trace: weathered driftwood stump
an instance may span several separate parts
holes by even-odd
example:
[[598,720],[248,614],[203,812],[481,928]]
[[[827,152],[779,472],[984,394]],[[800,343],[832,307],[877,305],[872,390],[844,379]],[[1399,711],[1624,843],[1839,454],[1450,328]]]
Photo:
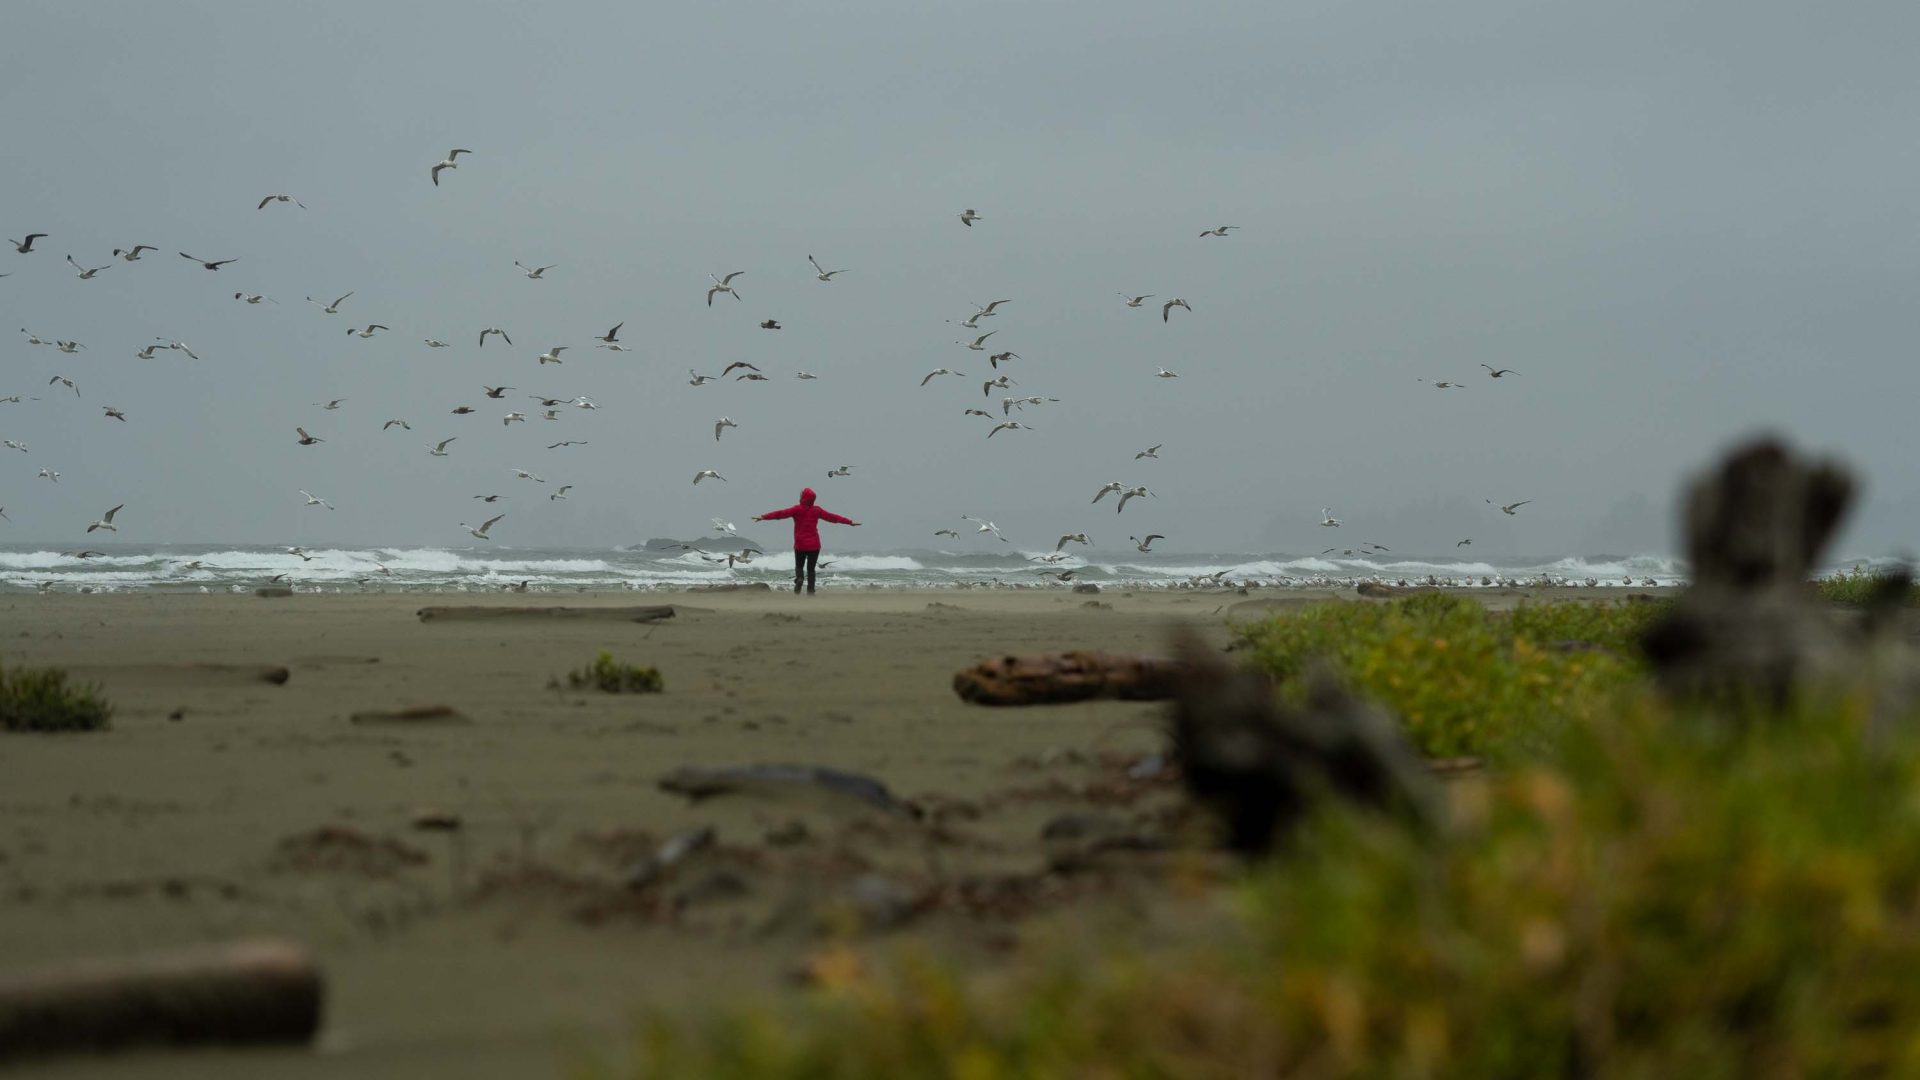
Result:
[[1191,675],[1171,712],[1171,745],[1185,785],[1195,801],[1217,813],[1225,827],[1227,847],[1251,856],[1269,851],[1322,800],[1335,799],[1402,815],[1418,825],[1436,821],[1442,804],[1430,771],[1383,709],[1350,693],[1329,671],[1315,670],[1308,675],[1308,701],[1299,709],[1277,703],[1271,680],[1261,673],[1234,669],[1189,638],[1181,648]]
[[68,963],[17,974],[0,974],[0,1061],[61,1052],[94,1051],[150,1044],[304,1043],[312,1038],[320,1023],[323,989],[320,971],[301,948],[278,942],[247,942],[131,958]]
[[1839,675],[1854,664],[1861,648],[1809,595],[1807,583],[1813,567],[1850,506],[1855,486],[1846,471],[1835,463],[1803,461],[1778,441],[1763,439],[1735,450],[1716,468],[1696,479],[1685,494],[1684,523],[1693,584],[1670,615],[1651,629],[1642,644],[1665,686],[1681,695],[1752,695],[1772,704],[1782,703],[1797,684]]
[[1163,700],[1177,695],[1187,672],[1187,664],[1174,658],[1126,656],[1086,651],[995,657],[956,673],[953,682],[956,693],[967,702],[988,705],[1027,705],[1070,702],[1101,698],[1115,698],[1131,700]]

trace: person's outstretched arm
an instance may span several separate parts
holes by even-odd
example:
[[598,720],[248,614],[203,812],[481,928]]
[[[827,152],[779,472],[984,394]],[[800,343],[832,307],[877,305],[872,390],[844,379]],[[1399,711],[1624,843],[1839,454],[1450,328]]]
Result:
[[751,520],[758,521],[789,518],[801,508],[796,504],[785,508],[754,516]]
[[861,523],[818,507],[819,518],[834,523],[858,527]]

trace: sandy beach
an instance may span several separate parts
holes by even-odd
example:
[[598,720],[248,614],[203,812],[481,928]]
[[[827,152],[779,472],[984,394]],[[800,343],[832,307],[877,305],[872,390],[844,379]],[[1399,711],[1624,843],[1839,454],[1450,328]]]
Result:
[[[327,979],[326,1027],[315,1051],[157,1053],[37,1064],[45,1076],[527,1076],[556,1074],[581,1047],[617,1051],[643,1008],[695,1009],[785,992],[793,969],[828,938],[850,881],[896,883],[903,927],[884,938],[991,951],[1015,939],[1028,916],[1080,916],[1112,893],[1036,876],[1047,862],[1040,827],[1065,812],[1149,813],[1172,798],[1158,778],[1127,773],[1159,748],[1157,705],[1117,701],[999,710],[963,704],[950,688],[953,672],[992,655],[1075,648],[1161,654],[1176,623],[1223,644],[1228,621],[1336,595],[1295,590],[1120,592],[968,590],[569,594],[15,595],[0,601],[0,663],[59,666],[101,687],[117,707],[111,731],[86,735],[0,737],[0,954],[13,966],[263,935],[302,943],[316,954]],[[717,798],[693,804],[656,786],[674,768],[764,762],[827,766],[867,774],[930,812],[932,825],[852,811],[836,799]],[[671,603],[675,616],[649,624],[599,619],[419,619],[423,606],[627,607]],[[664,693],[611,695],[553,685],[601,651],[661,670]],[[664,838],[711,825],[718,843],[701,864],[639,891],[622,884]],[[355,723],[355,714],[422,705],[451,706],[459,722]],[[930,881],[969,882],[920,918]],[[854,902],[856,925],[891,900]],[[1486,592],[1489,605],[1517,603],[1526,593]],[[262,679],[266,667],[286,668],[283,685]]]

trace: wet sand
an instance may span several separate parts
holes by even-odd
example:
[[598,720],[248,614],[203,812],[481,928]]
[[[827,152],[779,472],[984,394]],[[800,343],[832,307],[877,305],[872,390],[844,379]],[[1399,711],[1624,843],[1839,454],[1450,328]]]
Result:
[[[317,1051],[151,1053],[43,1062],[25,1072],[45,1076],[557,1076],[579,1049],[618,1050],[642,1008],[694,1009],[783,992],[790,972],[832,934],[837,911],[878,921],[890,902],[845,900],[850,881],[896,883],[922,912],[933,881],[985,883],[942,892],[939,907],[886,938],[992,955],[1018,938],[1030,918],[1077,918],[1114,898],[1112,883],[1041,881],[1040,825],[1066,811],[1148,814],[1172,795],[1126,773],[1158,748],[1156,705],[1116,701],[994,711],[958,701],[952,673],[990,655],[1074,648],[1161,654],[1176,622],[1222,644],[1226,622],[1349,592],[942,590],[636,594],[16,595],[0,600],[0,663],[61,666],[102,687],[117,708],[111,731],[79,736],[0,736],[0,956],[8,966],[263,935],[296,941],[314,951],[328,979],[327,1016]],[[719,798],[692,804],[655,786],[678,766],[801,762],[865,773],[933,812],[934,826],[867,813],[834,799]],[[629,607],[671,603],[675,617],[646,623],[593,619],[417,619],[422,606]],[[665,693],[610,695],[549,685],[602,650],[663,672]],[[620,884],[661,839],[710,824],[719,849],[646,891]],[[451,705],[462,722],[354,723],[354,714],[420,705]],[[424,813],[459,819],[455,830],[417,828]],[[1526,593],[1486,592],[1490,606],[1516,604]],[[1584,599],[1626,591],[1568,590]]]

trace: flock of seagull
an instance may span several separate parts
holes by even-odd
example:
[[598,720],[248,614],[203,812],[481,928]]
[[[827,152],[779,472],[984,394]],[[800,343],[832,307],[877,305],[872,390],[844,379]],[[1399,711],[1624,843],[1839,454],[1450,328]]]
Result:
[[[1016,394],[1009,368],[1023,357],[995,339],[1001,328],[982,329],[982,321],[999,318],[1014,298],[1000,298],[978,305],[957,324],[976,333],[953,343],[988,360],[991,374],[981,378],[981,398],[969,402],[962,415],[986,419],[984,438],[1037,430],[1018,416],[1061,400],[1040,394]],[[503,426],[528,422],[528,411],[536,411],[542,420],[558,421],[563,409],[590,411],[599,407],[587,396],[557,397],[526,394],[540,409],[508,410],[499,419]],[[113,259],[132,264],[162,249],[145,243],[112,249],[112,259],[91,267],[67,253],[64,260],[81,281],[92,281],[115,266]],[[1101,485],[1091,498],[1094,505],[1115,494],[1114,514],[1123,514],[1133,501],[1157,497],[1148,485],[1115,481]],[[689,385],[696,387],[723,380],[765,382],[770,378],[751,362],[732,361],[715,376],[688,369]],[[719,296],[744,303],[741,283],[747,270],[708,275],[704,301],[710,310]],[[1077,531],[1061,535],[1052,550],[1032,557],[1050,566],[1067,558],[1067,544],[1094,545],[1087,532]],[[196,361],[199,356],[184,342],[160,336],[134,353],[141,359],[153,360],[160,350],[176,351]],[[87,347],[78,341],[47,338],[22,327],[28,345],[74,355]],[[468,148],[453,148],[427,170],[433,187],[441,187],[444,172],[457,169]],[[8,239],[18,257],[40,255],[50,234],[30,231],[18,240]],[[334,298],[304,297],[324,316],[340,316],[357,291],[350,290]],[[476,541],[493,541],[492,530],[509,516],[501,512],[475,525],[462,521],[456,525]],[[594,348],[615,352],[631,351],[620,337],[624,320],[593,336]],[[206,272],[218,272],[241,261],[241,256],[211,259],[179,250],[176,255]],[[967,383],[967,372],[942,364],[918,380],[923,390],[938,380]],[[829,269],[810,253],[805,256],[816,280],[825,286],[854,271],[844,268]],[[276,192],[258,198],[256,212],[281,204],[305,211],[307,205],[290,193]],[[122,502],[85,527],[85,533],[120,530],[115,517],[126,506]],[[1186,298],[1174,295],[1159,304],[1163,323],[1170,323],[1174,309],[1192,315],[1196,309]],[[530,265],[515,258],[512,264],[527,280],[541,281],[561,264]],[[962,519],[977,526],[972,532],[1010,543],[996,522],[963,514]],[[535,358],[537,367],[565,364],[570,346],[553,344]],[[344,329],[346,334],[364,340],[393,330],[389,325],[371,321]],[[510,349],[514,343],[505,329],[489,325],[477,332],[476,347],[484,350],[493,336]],[[1143,554],[1166,535],[1146,530],[1126,538]],[[428,456],[447,458],[459,436],[448,436],[425,446]],[[293,436],[300,447],[318,447],[328,440],[294,424]],[[1142,309],[1157,295],[1120,292],[1124,308]],[[278,302],[270,297],[242,289],[232,294],[235,301],[249,305]],[[296,489],[307,507],[334,510],[334,503],[304,489]],[[712,423],[715,442],[740,425],[727,415]],[[1225,239],[1240,226],[1220,225],[1200,231],[1200,238]],[[988,219],[970,207],[956,216],[968,230]],[[502,400],[515,386],[480,385],[487,400]],[[697,470],[691,483],[728,481],[717,469]],[[75,380],[56,374],[47,383],[82,396]],[[1137,450],[1133,461],[1158,460],[1163,443]],[[528,469],[511,470],[518,480],[544,485],[547,480]],[[749,560],[758,551],[749,547],[724,558],[729,566]],[[126,424],[128,416],[116,406],[102,405],[104,417]],[[348,399],[336,398],[312,404],[327,412],[338,411]],[[1322,508],[1320,526],[1343,527],[1330,508]],[[1504,379],[1518,372],[1482,364],[1491,379]],[[380,428],[413,430],[406,418],[390,418]],[[587,439],[553,441],[548,450],[588,445]],[[826,472],[829,479],[851,476],[854,465],[842,465]],[[1039,573],[1070,581],[1074,570],[1039,569]],[[729,524],[715,518],[716,531],[723,537],[738,537]],[[553,501],[565,500],[573,485],[559,485],[548,498]],[[43,465],[37,477],[58,483],[61,473]],[[431,350],[451,347],[447,341],[431,337],[422,339]],[[959,540],[960,531],[942,527],[932,535]],[[1510,517],[1530,499],[1499,506]],[[465,417],[478,410],[464,403],[449,412]],[[1460,382],[1449,380],[1432,383],[1437,389],[1460,389]],[[1156,378],[1179,379],[1178,373],[1159,366]],[[769,332],[783,329],[776,319],[757,323]],[[504,496],[495,493],[472,496],[491,504]],[[27,445],[8,439],[5,448],[29,452]],[[995,389],[1002,391],[997,414],[990,410]],[[793,378],[812,381],[816,375],[798,370]],[[62,554],[89,557],[100,553],[88,550]],[[21,402],[16,395],[0,399],[0,404]],[[711,561],[720,561],[718,554],[700,550]],[[0,506],[0,521],[8,521],[4,506]],[[1367,549],[1390,550],[1370,543]],[[1471,545],[1470,537],[1455,546]]]

